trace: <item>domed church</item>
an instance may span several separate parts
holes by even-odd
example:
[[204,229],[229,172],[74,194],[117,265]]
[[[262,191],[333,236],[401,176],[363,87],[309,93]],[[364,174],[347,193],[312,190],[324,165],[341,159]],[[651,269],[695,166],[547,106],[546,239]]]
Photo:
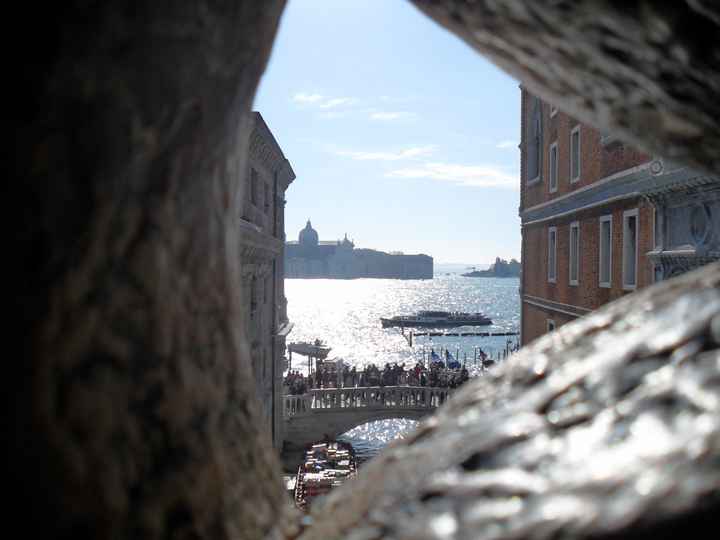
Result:
[[355,249],[355,244],[345,236],[342,240],[321,241],[309,218],[305,227],[300,230],[297,241],[287,241],[285,248],[285,278],[328,278],[343,279],[366,278],[409,279],[431,279],[433,275],[433,258],[426,255],[405,255],[401,253],[390,254],[370,249]]
[[314,228],[313,230],[310,220],[308,220],[305,228],[301,230],[298,236],[298,241],[299,245],[304,246],[310,246],[314,247],[319,245],[319,237],[317,232]]

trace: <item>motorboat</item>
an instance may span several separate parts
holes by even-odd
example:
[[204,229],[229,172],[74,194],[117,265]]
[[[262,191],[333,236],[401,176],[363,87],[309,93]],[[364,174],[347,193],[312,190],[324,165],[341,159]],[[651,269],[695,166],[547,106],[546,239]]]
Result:
[[381,318],[381,323],[384,328],[389,327],[416,327],[439,328],[445,328],[465,326],[483,326],[492,324],[492,320],[480,313],[449,312],[445,311],[420,311],[414,315],[401,315],[388,318]]
[[330,490],[340,485],[345,481],[357,476],[357,464],[353,447],[348,442],[334,441],[313,444],[306,450],[304,463],[299,466],[296,480],[294,497],[296,506],[300,509],[307,511],[314,500],[328,494]]

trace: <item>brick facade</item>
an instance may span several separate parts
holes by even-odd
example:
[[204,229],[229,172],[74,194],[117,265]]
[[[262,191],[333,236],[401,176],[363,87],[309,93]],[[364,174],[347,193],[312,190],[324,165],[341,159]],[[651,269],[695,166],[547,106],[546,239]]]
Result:
[[[560,111],[551,111],[551,105],[540,102],[523,88],[522,95],[521,160],[522,278],[522,342],[527,343],[547,332],[549,320],[557,327],[633,290],[623,287],[624,213],[637,209],[637,275],[635,288],[644,287],[653,281],[653,266],[646,254],[654,249],[654,208],[636,193],[631,192],[617,197],[606,197],[588,204],[586,195],[594,188],[622,182],[632,174],[646,174],[651,157],[607,136]],[[601,286],[599,272],[600,216],[612,215],[611,286]],[[539,180],[528,179],[528,158],[529,146],[536,143],[538,104],[540,113],[542,155]],[[578,275],[577,284],[570,284],[570,225],[576,221],[579,227]],[[579,156],[579,178],[571,182],[571,134],[578,126],[580,135]],[[553,226],[556,230],[556,279],[552,283],[548,276],[549,254],[549,230]],[[550,174],[551,163],[550,150],[552,144],[557,144],[557,183],[555,191],[551,189]],[[563,203],[563,209],[554,212],[554,203]],[[541,218],[532,217],[544,209],[548,209]]]
[[[534,183],[527,183],[527,141],[530,135],[531,118],[534,106],[533,102],[536,98],[523,89],[522,93],[521,158],[521,210],[526,209],[573,192],[610,176],[648,162],[652,157],[614,139],[603,144],[601,133],[593,127],[583,124],[559,110],[551,115],[551,105],[541,102],[542,148],[542,168],[541,181]],[[580,179],[574,182],[570,182],[570,133],[576,126],[580,126]],[[556,192],[550,192],[549,179],[549,156],[550,146],[554,143],[558,144],[558,188]]]

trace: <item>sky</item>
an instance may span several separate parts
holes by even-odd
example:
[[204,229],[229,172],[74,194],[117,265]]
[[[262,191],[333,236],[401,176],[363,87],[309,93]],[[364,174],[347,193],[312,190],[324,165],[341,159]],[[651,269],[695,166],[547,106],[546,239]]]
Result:
[[322,240],[342,239],[346,232],[356,247],[432,255],[436,263],[488,264],[498,256],[506,259],[520,256],[519,171],[520,92],[518,83],[403,0],[290,0],[283,16],[268,66],[257,93],[253,109],[261,113],[298,176],[286,192],[285,223],[287,239],[295,239],[309,218]]

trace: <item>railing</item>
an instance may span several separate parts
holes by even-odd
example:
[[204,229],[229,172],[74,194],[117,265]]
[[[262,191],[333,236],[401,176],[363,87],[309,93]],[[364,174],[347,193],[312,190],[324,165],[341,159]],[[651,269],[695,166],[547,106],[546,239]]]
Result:
[[450,390],[446,388],[396,386],[390,387],[363,387],[331,389],[313,389],[302,395],[285,395],[284,400],[285,404],[284,413],[286,418],[302,415],[309,414],[316,410],[330,410],[370,408],[393,408],[397,409],[410,408],[435,408],[443,404],[449,398]]

